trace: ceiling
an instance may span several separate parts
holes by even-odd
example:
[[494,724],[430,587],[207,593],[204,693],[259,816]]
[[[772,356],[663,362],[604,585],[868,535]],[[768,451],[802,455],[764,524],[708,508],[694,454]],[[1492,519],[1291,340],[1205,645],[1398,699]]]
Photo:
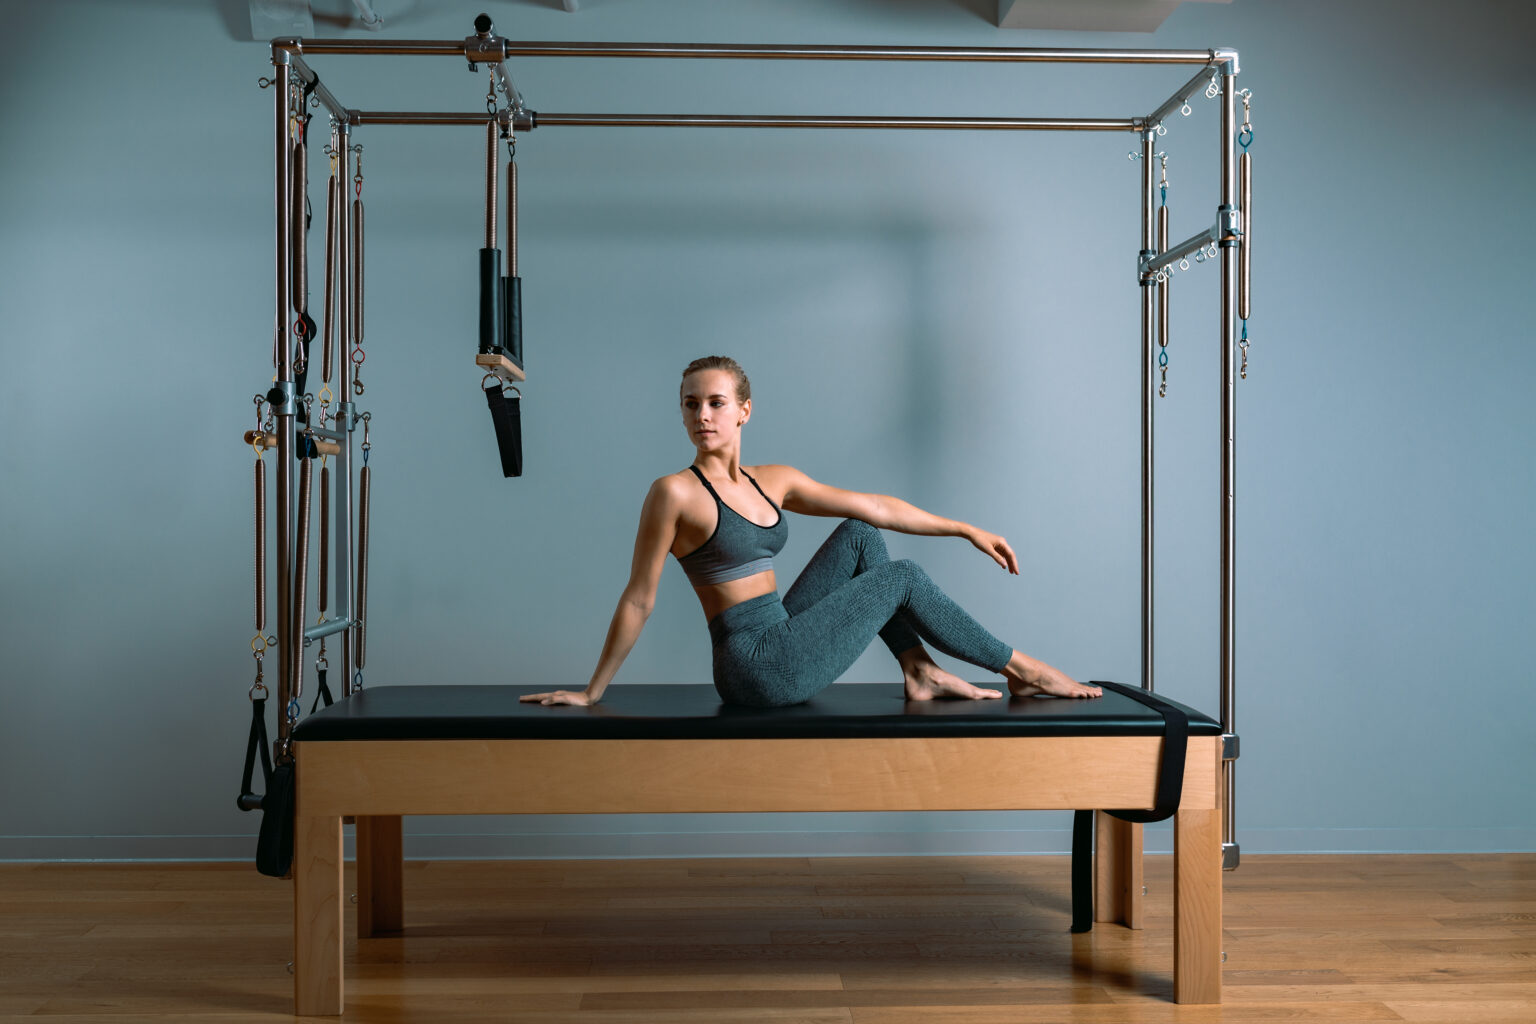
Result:
[[[1228,3],[1232,0],[997,0],[996,22],[1000,28],[1013,29],[1130,32],[1154,32],[1183,2]],[[372,0],[249,0],[252,39],[262,40],[283,36],[314,37],[317,19],[326,29],[347,28],[383,29],[386,23]],[[409,21],[418,4],[406,4],[401,15],[392,16],[390,22]],[[579,11],[580,0],[558,0],[566,12]]]

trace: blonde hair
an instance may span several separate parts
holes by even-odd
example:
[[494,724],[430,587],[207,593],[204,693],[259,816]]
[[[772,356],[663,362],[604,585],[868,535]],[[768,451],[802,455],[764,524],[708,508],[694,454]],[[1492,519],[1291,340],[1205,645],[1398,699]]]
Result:
[[[748,378],[741,366],[732,358],[724,356],[706,356],[693,360],[683,371],[682,376],[684,383],[688,376],[694,373],[709,370],[723,370],[732,374],[735,381],[736,401],[743,404],[751,399],[751,390]],[[680,384],[680,398],[682,393],[682,384]]]

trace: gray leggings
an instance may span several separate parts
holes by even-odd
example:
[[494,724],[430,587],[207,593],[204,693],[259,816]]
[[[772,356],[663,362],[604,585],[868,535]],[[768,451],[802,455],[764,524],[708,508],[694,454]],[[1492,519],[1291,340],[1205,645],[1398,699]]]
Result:
[[828,538],[781,601],[776,591],[730,607],[708,622],[713,644],[713,672],[716,689],[727,703],[763,707],[786,706],[804,702],[836,680],[861,655],[877,633],[895,655],[926,641],[943,653],[999,673],[1012,657],[1012,649],[990,634],[933,583],[924,570],[910,560],[890,560],[880,530],[859,520],[846,520]]

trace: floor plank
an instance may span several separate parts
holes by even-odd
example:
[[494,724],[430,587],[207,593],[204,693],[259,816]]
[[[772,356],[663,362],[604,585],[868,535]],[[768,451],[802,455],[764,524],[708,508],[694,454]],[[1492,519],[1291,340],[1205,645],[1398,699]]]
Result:
[[[1027,1024],[1031,1022],[1410,1021],[1420,1024],[1527,1024],[1536,1018],[1536,854],[1477,856],[1246,856],[1241,870],[1225,876],[1224,1005],[1176,1006],[1172,998],[1172,871],[1169,857],[1147,857],[1145,930],[1102,925],[1086,935],[1069,935],[1070,891],[1065,857],[874,858],[563,862],[410,862],[405,868],[406,926],[403,934],[373,939],[345,941],[347,1020],[373,1022],[631,1024]],[[288,883],[259,876],[246,865],[0,864],[0,1023],[44,1020],[75,1023],[291,1021],[292,891]]]

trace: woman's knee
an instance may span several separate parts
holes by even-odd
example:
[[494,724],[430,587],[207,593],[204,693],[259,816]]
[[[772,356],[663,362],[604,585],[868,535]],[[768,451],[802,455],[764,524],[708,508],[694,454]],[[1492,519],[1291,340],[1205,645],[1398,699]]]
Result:
[[887,565],[892,576],[908,588],[931,585],[931,581],[926,572],[919,564],[910,559],[904,558],[890,561]]
[[[841,522],[833,533],[842,541],[865,551],[878,552],[881,556],[885,555],[885,544],[883,536],[878,528],[864,521],[856,519],[848,519]],[[877,558],[876,562],[884,559]]]

